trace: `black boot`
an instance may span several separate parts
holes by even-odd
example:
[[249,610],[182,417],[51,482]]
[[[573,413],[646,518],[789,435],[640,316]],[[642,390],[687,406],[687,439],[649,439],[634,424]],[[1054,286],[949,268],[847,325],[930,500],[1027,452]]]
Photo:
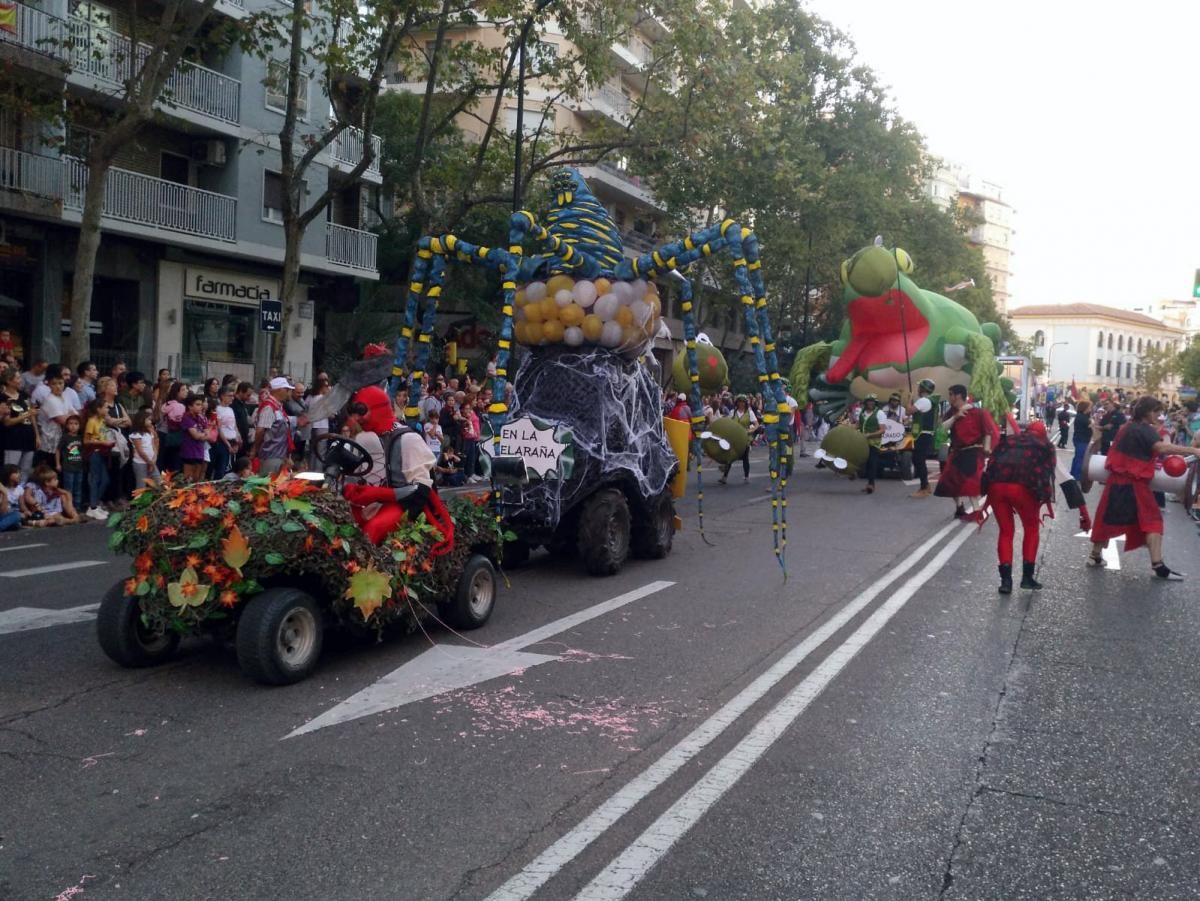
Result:
[[1023,562],[1022,573],[1022,579],[1020,585],[1022,589],[1040,590],[1043,586],[1034,579],[1034,574],[1036,563],[1027,561]]
[[998,568],[1001,580],[999,588],[999,593],[1004,594],[1010,594],[1013,588],[1012,575],[1012,564],[1000,564]]

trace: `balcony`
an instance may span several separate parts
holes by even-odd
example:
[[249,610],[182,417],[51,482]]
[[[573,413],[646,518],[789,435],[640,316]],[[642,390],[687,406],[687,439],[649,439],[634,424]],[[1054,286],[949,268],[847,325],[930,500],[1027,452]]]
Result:
[[597,166],[581,167],[580,172],[594,192],[605,197],[615,194],[623,201],[656,210],[660,209],[650,191],[642,185],[639,177],[631,175],[626,171],[607,163],[601,163]]
[[[365,134],[363,130],[349,125],[338,135],[330,146],[329,151],[335,168],[348,173],[362,160],[365,149]],[[382,181],[381,168],[382,142],[378,135],[370,135],[373,158],[363,173],[363,179],[378,182]]]
[[[155,230],[166,230],[186,235],[232,243],[236,241],[237,198],[212,192],[117,168],[109,169],[105,185],[103,216],[107,219]],[[66,170],[64,209],[81,213],[88,181],[87,166],[82,160],[72,157],[62,157]]]
[[624,249],[628,253],[639,255],[645,254],[650,252],[658,246],[654,238],[637,231],[632,230],[622,233],[621,237]]
[[377,275],[378,270],[376,258],[377,244],[377,234],[333,223],[326,223],[326,258],[333,263]]
[[0,192],[7,194],[17,194],[48,200],[61,200],[63,196],[64,178],[64,168],[61,158],[38,155],[6,147],[0,147]]
[[[94,79],[107,88],[120,87],[139,69],[152,50],[149,44],[141,43],[135,48],[128,37],[77,18],[63,19],[17,2],[15,6],[15,31],[0,30],[0,42],[14,43],[67,66],[74,81]],[[195,63],[185,62],[178,67],[166,84],[162,104],[235,126],[240,122],[240,81]]]
[[626,125],[630,119],[632,111],[632,101],[619,90],[607,85],[590,94],[584,101],[584,107],[579,111],[584,114],[594,113],[612,120],[622,125]]

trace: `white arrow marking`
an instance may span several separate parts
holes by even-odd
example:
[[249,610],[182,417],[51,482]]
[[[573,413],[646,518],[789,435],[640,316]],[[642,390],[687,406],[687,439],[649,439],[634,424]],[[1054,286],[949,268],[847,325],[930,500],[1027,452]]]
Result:
[[672,581],[656,581],[488,648],[451,645],[435,646],[284,737],[289,738],[372,714],[382,712],[489,680],[540,664],[558,661],[560,656],[523,652],[518,649],[536,644],[573,627],[673,585]]
[[95,618],[99,603],[59,610],[39,608],[19,607],[0,612],[0,634],[5,634],[38,629],[64,624],[87,621]]

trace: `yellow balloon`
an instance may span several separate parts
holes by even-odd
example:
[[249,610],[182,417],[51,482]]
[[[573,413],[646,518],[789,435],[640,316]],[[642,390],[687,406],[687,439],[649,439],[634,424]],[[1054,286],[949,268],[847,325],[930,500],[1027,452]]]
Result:
[[562,323],[556,319],[552,320],[547,320],[542,326],[542,334],[543,340],[547,343],[560,343],[563,339],[565,329]]
[[575,303],[572,303],[558,309],[558,318],[565,326],[579,326],[583,321],[586,314],[582,307]]
[[524,289],[520,289],[515,292],[514,301],[514,305],[517,307],[523,307],[527,302]]
[[651,297],[647,297],[646,302],[651,306],[654,316],[657,316],[661,315],[661,301],[657,295]]
[[622,346],[628,348],[641,345],[645,340],[645,335],[638,326],[631,326],[623,329],[622,334]]
[[588,314],[584,319],[581,326],[586,340],[593,342],[599,341],[603,329],[604,323],[599,316],[592,314]]
[[519,321],[514,324],[514,336],[516,341],[521,344],[527,344],[526,323],[522,321]]
[[524,307],[525,320],[529,323],[540,324],[544,318],[542,312],[541,303],[531,302]]
[[612,283],[609,279],[603,278],[594,279],[594,283],[597,290],[597,297],[610,293]]
[[559,290],[565,290],[572,291],[574,284],[574,279],[566,275],[554,275],[546,281],[547,296],[552,299]]
[[526,343],[529,345],[536,345],[542,343],[543,337],[543,325],[539,323],[526,322]]
[[552,296],[544,299],[539,303],[543,321],[547,321],[557,320],[559,308]]
[[632,325],[634,321],[633,313],[629,306],[622,305],[618,308],[615,319],[622,327],[628,327]]

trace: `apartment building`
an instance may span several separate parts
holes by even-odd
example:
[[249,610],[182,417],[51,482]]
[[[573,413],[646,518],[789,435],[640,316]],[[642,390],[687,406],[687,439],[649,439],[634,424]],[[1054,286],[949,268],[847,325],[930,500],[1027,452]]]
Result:
[[[610,79],[579,100],[552,101],[552,95],[537,77],[539,61],[564,56],[577,50],[553,19],[527,47],[531,73],[525,88],[523,130],[527,137],[548,133],[586,135],[600,123],[627,125],[641,99],[647,68],[654,60],[655,45],[669,34],[664,23],[647,12],[640,16],[624,39],[609,45],[613,73]],[[611,160],[579,169],[592,191],[605,206],[620,231],[626,256],[634,257],[678,236],[663,233],[664,210],[642,179],[629,171],[627,161],[615,155]],[[425,60],[411,48],[397,60],[386,89],[424,95],[427,86]],[[715,342],[727,348],[740,348],[743,342],[740,310],[713,307],[713,315],[702,322]],[[471,41],[490,49],[502,47],[508,38],[496,27],[483,23],[471,26],[457,26],[446,31],[446,41]],[[468,140],[481,140],[496,95],[485,96],[477,108],[461,113],[455,121]],[[507,133],[514,135],[517,129],[517,102],[515,86],[505,94],[500,122]],[[682,345],[683,325],[669,301],[667,322],[678,346]],[[441,317],[440,328],[450,328],[460,315],[452,312],[453,297],[448,297],[447,312]],[[431,53],[434,34],[416,36],[414,45]]]
[[[1141,313],[1089,303],[1071,303],[1027,306],[1012,310],[1008,316],[1017,335],[1033,343],[1035,356],[1045,362],[1045,383],[1054,385],[1075,383],[1080,390],[1096,391],[1102,388],[1136,389],[1142,381],[1142,355],[1148,351],[1177,352],[1185,347],[1188,336],[1185,330]],[[1169,398],[1175,398],[1179,385],[1176,376],[1160,387]]]
[[977,177],[961,165],[943,162],[938,165],[933,175],[925,184],[926,192],[933,202],[944,209],[958,208],[969,211],[980,221],[967,234],[968,243],[982,251],[987,274],[991,280],[995,304],[1001,315],[1006,314],[1010,300],[1009,281],[1011,274],[1011,237],[1015,233],[1011,223],[1013,211],[1005,199],[1003,188],[996,183]]
[[[108,177],[90,323],[93,356],[100,365],[120,357],[132,368],[168,367],[190,380],[231,371],[247,377],[265,372],[274,334],[264,329],[261,301],[279,298],[283,242],[277,132],[282,121],[284,97],[279,78],[285,48],[278,48],[279,63],[234,49],[221,53],[196,50],[173,72],[154,124],[122,151]],[[63,336],[77,325],[66,318],[87,173],[82,157],[95,132],[28,120],[12,109],[0,109],[0,326],[11,329],[19,351],[27,360],[59,357]],[[0,17],[0,62],[49,95],[62,96],[100,121],[133,66],[150,48],[131,44],[133,6],[126,0],[5,0],[6,15]],[[353,127],[339,137],[308,172],[307,195],[316,196],[332,180],[345,182],[323,221],[312,223],[303,239],[300,315],[288,340],[287,370],[302,378],[312,373],[314,341],[327,308],[352,307],[362,280],[378,280],[371,200],[382,181],[377,161],[355,182],[345,176],[362,158],[365,135]],[[305,84],[304,128],[334,116],[329,101],[315,79]],[[240,18],[262,0],[217,0],[211,16]],[[135,8],[147,22],[136,33],[149,34],[156,8],[145,2]]]

